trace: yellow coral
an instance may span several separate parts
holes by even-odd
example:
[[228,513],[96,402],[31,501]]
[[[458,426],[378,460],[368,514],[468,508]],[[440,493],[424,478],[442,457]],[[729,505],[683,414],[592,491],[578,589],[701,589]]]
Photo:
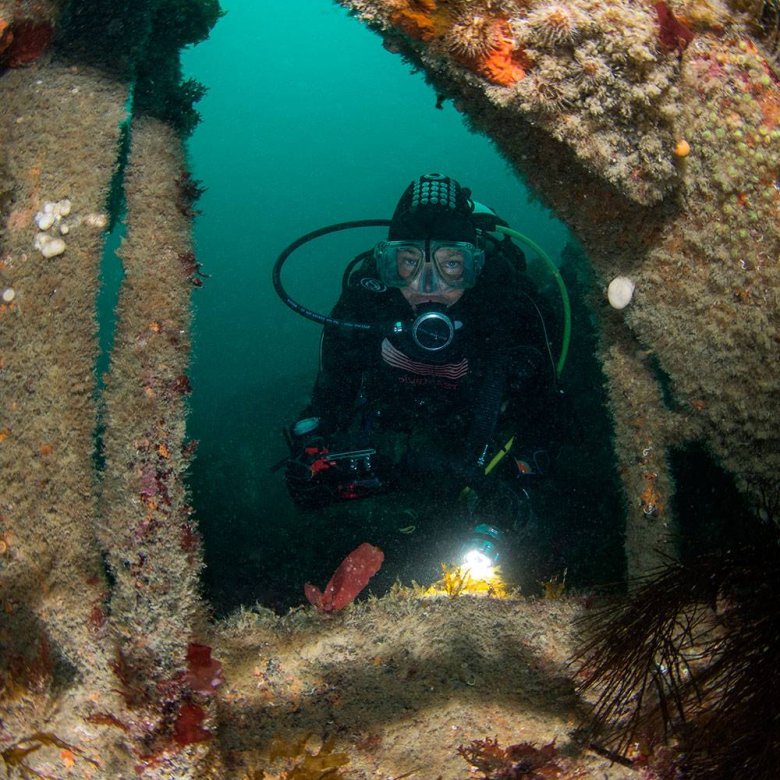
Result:
[[452,599],[456,598],[461,595],[486,596],[497,598],[508,598],[510,594],[501,577],[499,567],[494,567],[490,575],[479,579],[472,576],[470,570],[463,566],[441,563],[442,577],[422,592],[422,597],[436,597],[445,595]]

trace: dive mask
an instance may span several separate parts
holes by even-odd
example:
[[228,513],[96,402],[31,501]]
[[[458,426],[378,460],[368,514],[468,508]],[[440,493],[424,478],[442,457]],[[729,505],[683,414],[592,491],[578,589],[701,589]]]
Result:
[[435,293],[442,289],[464,289],[473,287],[484,264],[484,251],[467,242],[419,240],[380,241],[376,246],[374,252],[378,273],[385,284],[390,287],[400,288],[411,287],[422,293]]

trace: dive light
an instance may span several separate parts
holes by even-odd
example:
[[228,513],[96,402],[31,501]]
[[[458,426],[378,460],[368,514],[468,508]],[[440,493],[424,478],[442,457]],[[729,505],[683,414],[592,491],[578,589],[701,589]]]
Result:
[[482,523],[476,526],[473,530],[470,538],[464,546],[463,559],[463,566],[468,569],[472,577],[476,579],[484,579],[490,576],[500,557],[501,531],[492,525]]

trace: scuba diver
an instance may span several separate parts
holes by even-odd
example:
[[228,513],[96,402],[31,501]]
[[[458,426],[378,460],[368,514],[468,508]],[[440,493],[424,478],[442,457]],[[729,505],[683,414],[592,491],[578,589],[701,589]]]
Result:
[[[488,548],[503,530],[525,525],[531,515],[531,486],[548,471],[557,431],[558,375],[565,359],[564,348],[557,366],[552,354],[549,309],[526,274],[525,256],[509,234],[542,251],[510,228],[495,213],[472,200],[470,190],[442,174],[426,174],[412,182],[402,194],[391,219],[344,223],[309,234],[285,249],[274,267],[274,284],[283,301],[299,313],[324,324],[319,367],[310,402],[287,432],[291,455],[284,463],[286,484],[294,502],[304,508],[320,508],[335,501],[359,498],[387,491],[408,489],[439,505],[467,495],[470,515],[490,521],[481,526]],[[388,224],[387,238],[353,260],[344,273],[341,295],[330,316],[318,315],[289,298],[281,283],[280,270],[288,255],[305,242],[334,230]]]

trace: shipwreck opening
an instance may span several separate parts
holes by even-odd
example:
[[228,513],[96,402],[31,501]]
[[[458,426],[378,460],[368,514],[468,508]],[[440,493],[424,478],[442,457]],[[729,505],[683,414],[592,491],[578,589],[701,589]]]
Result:
[[[388,217],[406,183],[425,171],[441,170],[458,179],[517,228],[545,247],[565,276],[573,301],[573,341],[563,383],[573,409],[569,440],[558,458],[558,473],[535,499],[539,523],[519,559],[518,583],[526,594],[540,591],[539,581],[565,573],[571,586],[623,582],[623,505],[612,449],[601,371],[594,357],[598,335],[589,303],[593,282],[586,257],[566,229],[518,180],[491,142],[467,127],[451,100],[439,101],[420,75],[409,78],[409,66],[341,8],[323,4],[315,33],[303,29],[302,61],[289,58],[283,32],[296,12],[280,2],[264,6],[262,27],[245,7],[230,8],[207,42],[184,56],[185,71],[209,83],[210,90],[198,106],[204,118],[188,144],[193,175],[206,185],[195,230],[198,255],[209,278],[195,296],[193,387],[188,433],[200,443],[190,476],[193,503],[205,541],[204,588],[219,614],[256,601],[280,611],[303,602],[303,583],[326,581],[343,556],[364,540],[385,547],[389,560],[371,586],[382,593],[398,579],[434,580],[440,572],[437,545],[453,544],[454,524],[447,512],[423,518],[415,504],[398,506],[392,496],[345,504],[321,513],[302,512],[292,505],[280,474],[269,469],[287,454],[282,432],[306,405],[316,369],[320,327],[296,317],[278,301],[270,285],[270,271],[277,252],[306,231],[348,219]],[[291,286],[312,309],[325,312],[335,303],[343,267],[373,239],[362,234],[331,238],[301,250],[285,270]],[[549,275],[528,253],[531,274],[561,318],[558,294]],[[245,97],[251,93],[275,111],[255,110]],[[306,99],[285,85],[306,83]],[[250,226],[259,219],[264,227],[258,238]]]

